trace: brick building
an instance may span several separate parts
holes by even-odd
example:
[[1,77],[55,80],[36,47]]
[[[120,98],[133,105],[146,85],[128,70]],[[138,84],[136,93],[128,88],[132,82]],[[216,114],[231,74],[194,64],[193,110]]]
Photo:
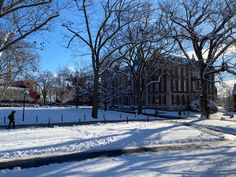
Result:
[[[144,95],[144,107],[149,108],[156,108],[166,110],[186,110],[190,108],[190,103],[194,100],[200,100],[200,81],[197,74],[196,67],[190,63],[194,61],[188,61],[187,59],[179,58],[172,58],[170,63],[168,67],[162,68],[158,70],[155,74],[157,79],[162,73],[169,73],[163,75],[160,80],[160,82],[154,82],[146,87]],[[103,75],[101,81],[101,85],[106,85],[109,94],[107,95],[108,99],[108,106],[133,105],[137,105],[137,98],[136,100],[134,85],[128,67],[120,68],[119,69],[117,65],[117,70],[123,70],[120,72],[112,72],[108,71]],[[207,89],[208,99],[215,101],[216,97],[216,88],[214,82],[214,75],[210,75],[207,79],[211,82],[208,82]],[[194,63],[198,63],[195,60]]]

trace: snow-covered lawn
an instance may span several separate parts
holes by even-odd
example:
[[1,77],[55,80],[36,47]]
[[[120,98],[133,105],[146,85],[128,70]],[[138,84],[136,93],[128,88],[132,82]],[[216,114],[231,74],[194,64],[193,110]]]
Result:
[[13,170],[4,170],[0,171],[0,176],[3,177],[44,177],[95,177],[144,177],[184,177],[182,176],[191,177],[225,177],[223,176],[234,177],[236,173],[236,152],[235,143],[225,143],[222,145],[206,149],[162,152],[154,153],[148,153],[127,155],[118,157],[101,158],[91,159],[79,162],[66,163],[60,164],[52,164],[48,166],[44,166],[37,168],[23,169],[17,168]]
[[15,107],[8,107],[6,108],[0,108],[0,125],[7,125],[9,121],[8,120],[8,116],[13,110],[16,111],[15,116],[16,121],[16,125],[29,124],[48,124],[48,122],[52,123],[75,122],[79,123],[80,122],[99,121],[103,122],[106,120],[125,120],[129,120],[134,119],[132,120],[149,119],[154,119],[157,117],[151,117],[143,115],[137,115],[121,112],[113,111],[109,111],[99,110],[98,113],[98,119],[93,119],[91,116],[91,107],[82,107],[78,108],[70,107],[51,107],[47,108],[45,107],[33,108],[28,108],[30,107],[25,108],[24,121],[23,120],[23,109],[19,107],[13,108]]
[[[152,116],[132,114],[123,112],[113,111],[105,111],[101,109],[98,110],[98,118],[94,120],[91,116],[91,107],[87,106],[88,107],[81,107],[77,108],[73,107],[41,107],[37,108],[31,107],[26,107],[24,114],[24,122],[23,119],[23,108],[19,107],[0,107],[0,126],[7,126],[9,121],[8,116],[13,110],[16,111],[15,115],[16,125],[37,124],[47,124],[50,122],[51,124],[56,123],[65,123],[72,122],[74,123],[95,121],[100,122],[118,120],[124,120],[122,121],[131,120],[163,119],[161,118]],[[178,112],[174,111],[171,112],[167,111],[158,111],[158,114],[161,116],[172,118],[179,117]],[[199,118],[201,114],[194,112],[182,112],[181,117],[184,118],[190,117],[193,118]],[[145,113],[154,114],[155,110],[146,109],[142,111]]]
[[26,158],[31,158],[37,156],[42,156],[60,154],[65,154],[69,153],[90,151],[109,150],[138,147],[144,147],[171,144],[189,143],[205,141],[212,141],[222,139],[222,138],[216,135],[202,132],[199,130],[189,127],[173,123],[167,123],[159,121],[155,121],[151,122],[144,122],[114,123],[87,125],[64,127],[42,128],[33,128],[9,130],[0,130],[0,162],[3,161]]
[[[102,122],[106,121],[119,120],[136,120],[145,119],[143,120],[152,119],[158,119],[158,117],[154,117],[145,115],[138,115],[121,112],[113,111],[105,111],[100,109],[98,112],[98,119],[93,119],[91,116],[91,107],[82,107],[78,108],[72,107],[45,107],[33,108],[27,107],[25,108],[24,121],[23,120],[23,109],[20,107],[5,107],[7,108],[2,107],[0,110],[0,126],[7,126],[9,121],[7,118],[11,111],[16,111],[15,116],[16,121],[16,125],[35,124],[47,124],[50,122],[51,124],[56,123],[65,123],[72,122],[74,123],[96,121]],[[229,117],[231,116],[226,116],[224,112],[219,112],[210,116],[213,119],[221,120],[220,119],[232,121],[236,121],[236,113],[230,113],[235,115],[234,119]],[[182,112],[181,116],[185,118],[187,117],[191,119],[199,119],[201,113],[191,112]],[[174,117],[178,117],[178,112],[159,111],[159,115],[166,116]],[[143,111],[146,113],[153,113],[156,111],[147,109]]]

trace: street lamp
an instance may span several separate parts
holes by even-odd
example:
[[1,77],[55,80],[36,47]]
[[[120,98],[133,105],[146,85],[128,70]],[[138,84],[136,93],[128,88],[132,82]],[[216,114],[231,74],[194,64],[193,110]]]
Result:
[[26,95],[30,94],[29,93],[28,90],[25,90],[23,94],[23,110],[22,121],[24,121],[25,113],[25,107]]

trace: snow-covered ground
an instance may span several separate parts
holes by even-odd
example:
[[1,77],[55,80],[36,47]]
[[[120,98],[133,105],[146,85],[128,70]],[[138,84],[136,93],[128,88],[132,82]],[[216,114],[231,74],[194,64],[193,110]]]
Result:
[[193,128],[177,124],[155,121],[153,122],[142,122],[120,123],[113,123],[75,126],[67,127],[41,128],[33,128],[9,130],[2,130],[0,134],[0,140],[1,144],[0,149],[0,162],[18,159],[59,154],[63,154],[79,152],[91,151],[110,150],[127,148],[156,146],[160,145],[188,143],[219,140],[223,138],[214,134],[210,134]]
[[167,152],[149,153],[126,155],[118,157],[111,157],[91,159],[79,162],[66,163],[60,164],[53,164],[36,168],[24,169],[16,168],[13,170],[4,170],[0,171],[0,177],[41,177],[134,177],[132,176],[139,177],[190,177],[234,177],[236,173],[236,152],[235,143],[230,142],[226,143],[224,141],[224,145],[205,149],[185,150],[171,151]]
[[[109,150],[138,147],[156,146],[170,144],[190,143],[194,142],[211,141],[222,139],[223,135],[210,132],[204,132],[195,128],[182,125],[185,122],[200,126],[211,127],[212,129],[222,127],[222,130],[227,130],[231,132],[236,132],[236,122],[221,120],[222,113],[215,114],[216,116],[210,120],[200,120],[196,117],[200,116],[195,112],[193,118],[179,120],[175,120],[175,122],[165,121],[144,122],[114,123],[106,123],[108,124],[99,123],[91,125],[77,125],[69,127],[59,127],[55,126],[52,128],[28,128],[11,130],[5,129],[0,130],[0,140],[1,144],[0,149],[0,162],[10,160],[42,156],[72,153],[77,152]],[[57,118],[59,122],[63,114],[63,122],[73,122],[75,116],[82,117],[85,115],[83,121],[88,121],[95,120],[90,117],[91,109],[89,108],[82,108],[78,109],[74,108],[26,108],[25,121],[22,123],[20,108],[1,108],[0,112],[2,116],[7,114],[13,110],[17,110],[16,115],[17,124],[27,124],[32,123],[30,117],[39,116],[37,120],[47,121],[47,117],[51,116],[51,122]],[[114,112],[110,111],[106,112],[99,110],[99,115],[98,120],[103,121],[104,117],[108,120],[116,120],[125,119],[129,116],[133,116],[133,119],[138,120],[141,118],[146,118],[143,115],[139,117],[132,114]],[[163,112],[167,115],[174,115],[174,112]]]
[[[23,108],[19,107],[0,107],[0,126],[7,125],[9,121],[8,116],[13,110],[16,111],[15,115],[16,125],[38,124],[59,123],[65,123],[71,122],[75,123],[79,122],[100,121],[100,122],[116,120],[127,120],[154,119],[161,119],[158,117],[143,115],[132,114],[123,112],[111,111],[105,111],[101,109],[98,110],[98,118],[94,120],[91,116],[91,107],[87,106],[88,107],[81,107],[77,108],[73,107],[41,107],[37,108],[33,107],[26,107],[24,113],[24,122],[23,119]],[[174,111],[173,112],[165,111],[160,111],[157,113],[161,116],[169,116],[170,118],[179,117],[178,112]],[[190,117],[195,118],[201,117],[199,113],[191,112],[182,112],[181,117],[184,118]],[[147,109],[143,112],[151,114],[155,113],[154,109]]]
[[[236,131],[236,124],[235,117],[231,118],[220,111],[219,113],[212,115],[210,120],[199,120],[200,114],[196,113],[190,113],[188,119],[145,122],[102,123],[98,123],[91,125],[77,125],[64,127],[40,128],[4,129],[0,129],[0,162],[22,159],[74,153],[79,152],[87,152],[105,150],[111,150],[127,148],[162,146],[171,145],[195,143],[222,140],[222,137],[226,137],[224,133],[217,133],[211,130],[205,131],[194,126],[204,127],[232,134]],[[79,176],[136,176],[173,176],[234,176],[236,173],[236,162],[233,158],[236,154],[236,149],[235,136],[228,139],[233,141],[220,141],[216,146],[205,149],[139,154],[127,155],[119,157],[90,159],[85,161],[79,162],[59,164],[53,164],[46,167],[42,167],[22,170],[16,169],[12,171],[6,170],[0,171],[0,176]],[[62,116],[64,122],[76,122],[80,117],[81,121],[92,121],[90,108],[83,108],[79,109],[71,108],[26,108],[25,121],[22,123],[22,110],[18,108],[1,108],[0,113],[1,117],[8,115],[12,110],[16,110],[16,116],[17,124],[26,124],[35,123],[35,117],[38,116],[38,123],[47,123],[49,116],[51,122],[56,121],[61,122]],[[133,114],[122,113],[109,111],[108,113],[100,110],[98,120],[103,121],[105,116],[105,120],[126,120],[127,117],[137,120],[147,117],[142,115],[138,117]],[[161,112],[167,115],[177,115],[177,112]],[[193,126],[184,126],[184,123],[192,124]]]

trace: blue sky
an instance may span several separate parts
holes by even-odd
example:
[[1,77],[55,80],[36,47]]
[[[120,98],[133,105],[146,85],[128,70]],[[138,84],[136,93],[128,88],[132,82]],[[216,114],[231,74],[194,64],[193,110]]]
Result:
[[[90,59],[89,56],[83,57],[75,57],[75,55],[78,55],[80,51],[81,53],[81,48],[78,48],[76,44],[79,41],[75,41],[72,46],[75,46],[73,50],[70,48],[66,48],[66,47],[68,40],[65,40],[64,37],[66,34],[69,35],[71,34],[63,27],[62,28],[62,23],[68,20],[69,19],[73,21],[74,21],[75,16],[71,15],[74,13],[70,10],[65,10],[64,8],[64,10],[60,12],[60,16],[57,18],[52,20],[50,24],[51,26],[51,31],[49,32],[46,31],[41,34],[40,32],[32,35],[28,38],[30,42],[32,42],[36,41],[37,47],[40,47],[40,43],[45,43],[43,44],[43,48],[42,50],[38,50],[36,51],[37,53],[40,57],[40,70],[45,71],[43,70],[48,70],[54,72],[52,73],[56,73],[58,69],[63,67],[66,66],[73,69],[85,67]],[[83,53],[83,48],[82,51]]]
[[42,34],[35,35],[31,37],[31,40],[35,40],[36,41],[38,45],[36,46],[40,47],[40,43],[44,42],[42,50],[37,50],[38,55],[39,53],[40,59],[40,69],[43,70],[49,70],[53,72],[56,72],[59,67],[67,66],[69,67],[74,65],[74,60],[76,59],[72,56],[72,52],[71,49],[66,48],[66,42],[63,38],[66,32],[61,26],[57,20],[55,25],[54,23],[54,29],[50,32],[45,32]]

